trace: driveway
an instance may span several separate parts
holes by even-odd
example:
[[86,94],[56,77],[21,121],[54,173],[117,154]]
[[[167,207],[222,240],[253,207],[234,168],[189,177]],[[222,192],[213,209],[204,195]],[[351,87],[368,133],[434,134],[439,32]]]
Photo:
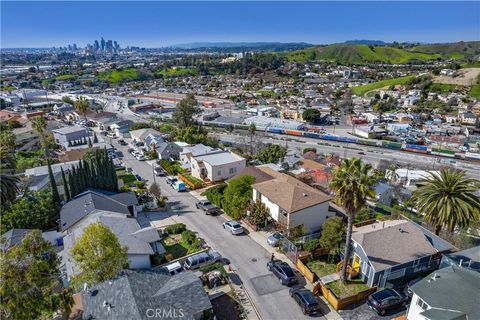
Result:
[[[271,273],[267,270],[266,265],[270,258],[270,253],[247,235],[234,236],[223,229],[222,224],[225,220],[222,216],[208,216],[195,207],[196,198],[186,192],[179,193],[172,189],[166,182],[164,177],[155,177],[156,181],[160,187],[162,194],[167,196],[172,211],[158,214],[150,213],[139,223],[146,224],[145,218],[152,221],[168,216],[173,221],[185,223],[191,229],[195,231],[230,263],[240,277],[240,281],[250,295],[262,318],[275,320],[308,319],[301,312],[300,308],[289,295],[288,288],[284,286],[279,286],[278,281],[271,281]],[[128,147],[119,145],[117,141],[113,139],[112,144],[123,153],[123,161],[126,167],[132,168],[134,172],[138,174],[150,184],[154,181],[152,166],[145,161],[141,162],[137,160],[127,152]]]
[[392,311],[383,316],[378,315],[377,313],[369,308],[366,302],[363,303],[355,307],[353,307],[347,310],[343,310],[337,311],[343,319],[354,320],[389,320],[402,315],[406,313],[406,308],[400,308]]

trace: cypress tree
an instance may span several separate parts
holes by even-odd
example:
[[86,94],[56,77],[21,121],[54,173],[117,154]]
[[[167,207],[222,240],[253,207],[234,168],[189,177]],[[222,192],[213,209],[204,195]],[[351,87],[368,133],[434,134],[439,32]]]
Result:
[[48,159],[47,161],[48,171],[50,186],[51,190],[52,202],[57,205],[60,205],[61,200],[59,195],[57,185],[54,177],[53,172],[51,168],[50,160]]
[[69,175],[69,180],[70,188],[71,198],[75,197],[78,193],[78,186],[76,183],[76,169],[74,165],[72,168],[72,170]]
[[94,143],[98,143],[98,138],[96,134],[97,133],[94,133],[94,137],[93,141]]
[[64,188],[65,196],[67,202],[71,200],[71,198],[67,181],[66,180],[65,174],[63,168],[61,168],[62,180]]
[[88,146],[90,149],[93,145],[91,140],[89,136],[88,141]]

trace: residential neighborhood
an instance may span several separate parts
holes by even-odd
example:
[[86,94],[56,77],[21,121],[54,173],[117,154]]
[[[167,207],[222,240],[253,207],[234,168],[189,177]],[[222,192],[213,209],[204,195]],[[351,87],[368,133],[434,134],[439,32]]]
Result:
[[[478,3],[379,3],[323,2],[221,2],[94,2],[50,3],[2,2],[2,29],[0,102],[0,319],[92,320],[97,319],[289,320],[316,318],[331,320],[415,320],[480,319],[480,52]],[[265,42],[238,42],[239,39],[271,39]],[[26,33],[38,36],[27,41]]]

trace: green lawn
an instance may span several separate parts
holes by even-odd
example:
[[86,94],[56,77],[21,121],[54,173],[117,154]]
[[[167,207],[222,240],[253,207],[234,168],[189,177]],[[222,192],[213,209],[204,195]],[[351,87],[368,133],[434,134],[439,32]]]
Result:
[[410,80],[414,78],[414,76],[404,76],[406,77],[402,77],[384,80],[379,81],[359,86],[352,88],[352,91],[356,94],[360,96],[362,96],[368,92],[370,91],[379,89],[393,85],[400,85],[408,83]]
[[462,59],[466,56],[465,55],[459,52],[454,52],[447,54],[448,57],[455,60]]
[[187,242],[182,239],[181,235],[176,235],[172,236],[168,236],[162,240],[162,244],[166,250],[166,254],[172,254],[174,260],[175,259],[197,252],[200,248],[191,245]]
[[316,260],[311,261],[307,262],[307,267],[313,272],[320,278],[324,276],[336,273],[336,264],[324,262],[325,261]]
[[469,92],[469,95],[474,98],[479,98],[480,100],[480,84],[475,84],[477,85],[472,85],[472,86]]
[[107,72],[101,72],[98,77],[100,81],[106,81],[112,84],[117,84],[126,81],[137,80],[138,78],[138,73],[137,69],[133,68],[127,68],[129,69],[119,70],[114,70]]
[[182,176],[186,178],[188,180],[195,185],[199,185],[203,184],[203,181],[194,177],[190,174],[182,174]]
[[129,173],[129,174],[120,175],[119,174],[118,179],[121,179],[125,185],[132,183],[137,180],[133,174]]
[[327,284],[325,286],[332,291],[338,299],[349,297],[365,290],[369,289],[368,285],[367,285],[360,279],[356,279],[345,282],[347,283],[345,284],[340,280],[335,281]]
[[462,64],[461,67],[464,68],[480,68],[480,61],[474,61],[476,62],[471,62]]
[[440,94],[448,94],[455,91],[456,91],[463,87],[454,84],[436,83],[432,83],[428,88],[429,91],[434,92]]

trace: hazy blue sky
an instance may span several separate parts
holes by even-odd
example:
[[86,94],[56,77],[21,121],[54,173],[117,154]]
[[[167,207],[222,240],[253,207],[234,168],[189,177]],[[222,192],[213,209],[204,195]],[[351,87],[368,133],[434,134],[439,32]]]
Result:
[[290,2],[127,2],[99,2],[85,1],[79,2],[1,1],[1,47],[41,47],[62,46],[72,43],[83,46],[101,37],[118,41],[122,46],[133,45],[148,47],[159,47],[177,43],[215,41],[265,41],[331,43],[354,39],[371,39],[389,41],[445,42],[480,39],[480,2]]

